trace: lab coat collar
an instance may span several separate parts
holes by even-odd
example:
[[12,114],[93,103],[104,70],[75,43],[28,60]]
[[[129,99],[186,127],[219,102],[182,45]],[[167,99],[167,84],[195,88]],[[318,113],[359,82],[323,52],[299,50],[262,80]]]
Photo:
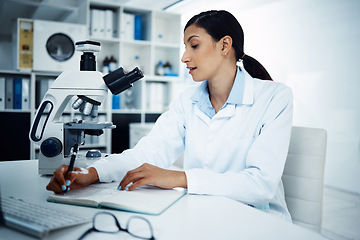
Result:
[[235,80],[228,98],[226,102],[228,104],[241,104],[242,102],[243,95],[244,89],[244,73],[240,67],[239,68],[238,66],[236,75]]
[[[225,108],[218,112],[213,118],[214,119],[218,118],[231,117],[235,114],[236,106],[238,104],[248,105],[252,105],[254,101],[254,85],[253,78],[243,69],[239,68],[236,77],[238,81],[244,81],[243,86],[239,86],[235,89],[244,91],[240,94],[241,100],[238,98],[235,100],[239,103],[235,104],[227,104]],[[202,82],[191,98],[191,99],[195,105],[200,100],[202,95],[203,95],[207,88],[207,80]],[[195,109],[195,114],[208,123],[211,119],[202,111],[197,107]]]
[[232,104],[228,104],[225,108],[221,109],[213,118],[209,118],[206,114],[197,107],[195,107],[194,112],[195,110],[195,115],[196,115],[201,119],[208,125],[213,121],[215,121],[218,119],[226,118],[230,118],[234,116],[236,112],[236,105]]
[[243,70],[245,78],[244,79],[244,88],[242,100],[242,104],[247,105],[252,105],[254,102],[254,79],[244,70]]

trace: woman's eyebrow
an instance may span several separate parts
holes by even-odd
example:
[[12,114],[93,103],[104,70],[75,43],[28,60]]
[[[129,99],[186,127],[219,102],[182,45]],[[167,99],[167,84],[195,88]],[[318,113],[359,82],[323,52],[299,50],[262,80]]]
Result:
[[190,36],[187,40],[188,43],[192,38],[196,37],[200,38],[199,37],[198,35],[194,35]]

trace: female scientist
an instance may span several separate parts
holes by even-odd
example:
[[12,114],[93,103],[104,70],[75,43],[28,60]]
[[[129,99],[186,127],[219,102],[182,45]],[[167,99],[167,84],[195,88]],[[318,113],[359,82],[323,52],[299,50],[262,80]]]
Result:
[[[72,189],[83,187],[98,181],[103,182],[120,181],[119,189],[130,191],[140,186],[149,184],[164,188],[185,187],[190,194],[222,195],[274,214],[291,222],[291,217],[286,206],[283,187],[281,179],[287,155],[292,124],[292,102],[293,96],[291,90],[283,84],[271,81],[271,77],[259,62],[244,53],[243,47],[244,41],[243,31],[239,23],[233,15],[226,11],[207,11],[199,14],[190,19],[184,30],[185,51],[181,59],[186,65],[194,81],[201,84],[187,88],[170,106],[169,110],[160,116],[149,134],[145,137],[132,149],[127,150],[120,154],[113,154],[96,162],[87,169],[76,168],[67,175],[67,166],[63,165],[55,171],[54,176],[46,188],[60,194],[68,185]],[[184,151],[184,171],[167,170]],[[242,61],[244,69],[236,64]]]

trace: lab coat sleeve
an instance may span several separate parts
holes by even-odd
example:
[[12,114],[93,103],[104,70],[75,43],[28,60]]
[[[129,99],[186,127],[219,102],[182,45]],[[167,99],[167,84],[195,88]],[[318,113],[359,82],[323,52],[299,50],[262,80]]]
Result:
[[166,168],[176,161],[178,156],[181,154],[184,148],[184,117],[182,104],[179,98],[171,104],[169,110],[161,115],[148,135],[142,138],[134,148],[126,150],[120,154],[112,154],[96,162],[90,166],[96,168],[100,182],[105,182],[120,181],[128,171],[138,167],[144,163],[148,163],[159,167]]
[[186,170],[186,174],[189,193],[198,194],[223,195],[242,202],[254,205],[261,205],[269,203],[273,199],[275,195],[281,179],[286,159],[290,138],[292,123],[292,115],[293,107],[292,103],[293,97],[291,90],[288,88],[282,88],[272,99],[266,111],[261,119],[261,132],[254,140],[248,152],[246,159],[246,166],[244,170],[238,172],[229,170],[229,171],[222,173],[206,169],[192,169]]

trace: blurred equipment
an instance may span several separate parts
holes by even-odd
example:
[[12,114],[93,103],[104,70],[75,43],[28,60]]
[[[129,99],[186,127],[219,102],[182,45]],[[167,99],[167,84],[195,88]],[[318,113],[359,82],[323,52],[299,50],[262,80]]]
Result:
[[38,20],[34,20],[34,47],[33,70],[38,71],[57,71],[76,70],[78,67],[78,61],[80,54],[77,54],[74,47],[76,39],[83,39],[86,35],[86,26],[84,25],[69,23],[64,23]]
[[[51,174],[62,164],[69,164],[71,152],[71,148],[76,144],[80,146],[85,144],[85,135],[99,136],[103,133],[103,129],[112,129],[116,127],[110,122],[96,122],[98,111],[98,107],[104,102],[108,95],[108,89],[115,95],[131,87],[133,83],[143,77],[142,72],[137,68],[126,74],[122,68],[116,70],[103,77],[101,72],[96,71],[96,64],[94,52],[100,51],[100,43],[91,41],[76,42],[76,49],[82,52],[80,64],[80,71],[66,71],[59,75],[45,95],[40,105],[35,117],[29,134],[30,140],[34,142],[40,146],[39,159],[39,174]],[[83,118],[89,118],[92,120],[75,119],[69,122],[63,122],[61,118],[64,111],[70,101],[76,99],[72,105],[73,109],[79,109]],[[75,166],[81,167],[85,167],[101,157],[101,152],[93,152],[86,154],[78,153]]]
[[66,23],[34,19],[24,19],[18,18],[16,29],[14,36],[16,40],[14,44],[16,56],[15,57],[15,68],[19,70],[49,71],[58,72],[78,69],[78,61],[80,54],[75,52],[75,39],[83,39],[86,35],[86,26],[84,25],[71,23]]

